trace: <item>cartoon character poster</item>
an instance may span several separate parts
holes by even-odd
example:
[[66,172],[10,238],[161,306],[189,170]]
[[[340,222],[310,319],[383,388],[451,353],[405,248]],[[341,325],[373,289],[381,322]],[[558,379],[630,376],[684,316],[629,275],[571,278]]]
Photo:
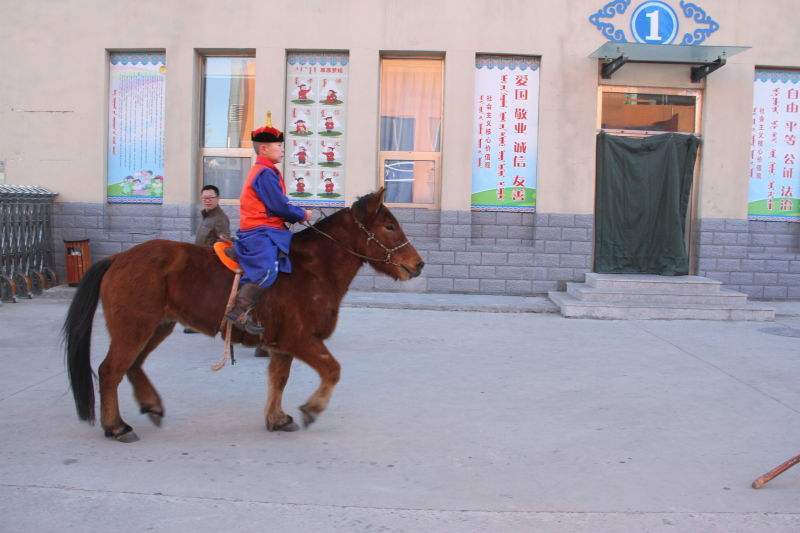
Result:
[[286,148],[287,188],[291,191],[290,195],[297,204],[312,206],[344,206],[345,174],[346,170],[345,153],[348,67],[349,58],[347,53],[308,53],[298,52],[287,55],[286,118],[285,122]]
[[320,136],[325,137],[338,137],[342,135],[344,130],[344,125],[343,120],[344,116],[341,109],[324,107],[319,110],[317,126],[317,131]]
[[319,86],[319,94],[318,103],[328,106],[340,106],[345,103],[344,99],[346,90],[345,78],[341,76],[337,77],[324,77],[320,79]]
[[286,131],[290,137],[307,137],[313,135],[314,131],[314,116],[312,107],[295,105],[289,108],[289,112],[287,118],[287,126]]
[[285,180],[286,182],[288,194],[290,198],[302,199],[314,196],[313,192],[317,186],[314,174],[311,170],[302,168],[292,167],[289,174],[289,180]]
[[317,162],[320,167],[329,168],[334,168],[341,167],[344,156],[344,146],[342,141],[334,140],[321,139],[318,145]]
[[164,182],[165,92],[166,67],[164,53],[113,53],[110,58],[108,151],[107,158],[107,199],[109,203],[163,203]]
[[340,171],[321,170],[319,175],[320,177],[317,191],[317,195],[324,198],[328,198],[332,199],[341,198],[340,187]]
[[312,77],[302,75],[290,77],[290,85],[287,89],[292,103],[300,105],[313,105],[316,94],[316,80]]
[[309,167],[313,165],[314,160],[313,146],[308,139],[288,139],[286,143],[286,149],[285,158],[294,166]]

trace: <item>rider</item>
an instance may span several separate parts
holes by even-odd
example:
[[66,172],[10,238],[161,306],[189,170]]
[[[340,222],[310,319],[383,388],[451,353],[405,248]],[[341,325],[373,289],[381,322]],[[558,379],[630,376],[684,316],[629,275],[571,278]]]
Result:
[[285,224],[311,220],[312,212],[289,204],[283,177],[276,165],[281,162],[284,154],[284,134],[279,130],[272,127],[268,118],[268,125],[252,131],[251,137],[257,157],[243,186],[240,198],[240,226],[235,244],[239,264],[243,270],[242,283],[234,306],[226,316],[238,328],[253,334],[263,334],[263,328],[253,320],[250,314],[265,289],[274,283],[279,272],[291,273],[289,253],[292,234]]

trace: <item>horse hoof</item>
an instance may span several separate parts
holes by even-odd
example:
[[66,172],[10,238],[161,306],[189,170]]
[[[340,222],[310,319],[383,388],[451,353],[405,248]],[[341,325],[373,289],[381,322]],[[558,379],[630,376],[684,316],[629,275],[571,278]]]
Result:
[[312,412],[305,406],[301,406],[299,409],[303,415],[303,424],[304,428],[308,428],[311,424],[315,422],[317,415]]
[[164,414],[163,411],[157,408],[148,408],[142,407],[140,410],[142,414],[146,414],[151,422],[157,427],[161,427]]
[[107,430],[105,433],[107,437],[112,438],[119,442],[126,443],[131,443],[135,442],[139,440],[139,438],[130,426],[126,425],[123,428],[116,432]]
[[282,424],[274,425],[267,422],[266,426],[268,431],[273,432],[279,431],[288,432],[293,432],[299,430],[299,426],[293,421],[292,417],[287,415],[287,420]]
[[130,431],[114,437],[118,442],[125,443],[131,443],[139,441],[139,437],[132,430]]

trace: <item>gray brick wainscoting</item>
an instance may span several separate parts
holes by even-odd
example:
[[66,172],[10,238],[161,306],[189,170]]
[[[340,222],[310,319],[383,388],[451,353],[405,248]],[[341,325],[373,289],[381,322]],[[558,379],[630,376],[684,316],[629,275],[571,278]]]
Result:
[[[450,211],[393,208],[393,212],[426,262],[422,277],[400,284],[364,266],[351,287],[362,290],[413,291],[530,295],[561,289],[566,281],[581,281],[592,266],[593,234],[593,215]],[[729,288],[747,293],[752,299],[800,299],[800,227],[798,223],[725,219],[701,219],[696,227],[697,274],[722,281]],[[160,238],[192,242],[199,215],[197,205],[138,205],[56,202],[53,222],[56,266],[62,276],[64,268],[63,239],[90,239],[93,261],[127,249],[143,241]],[[234,228],[238,225],[238,207],[224,206]]]
[[752,298],[773,300],[800,299],[800,223],[769,221],[754,221],[730,219],[702,219],[698,225],[697,236],[697,274],[719,280],[732,289],[746,293]]
[[[393,212],[400,221],[407,235],[427,263],[422,276],[411,281],[400,283],[376,273],[366,264],[353,282],[352,288],[363,290],[412,291],[507,294],[519,295],[544,294],[548,291],[562,289],[566,281],[583,281],[585,273],[591,271],[593,242],[593,216],[564,214],[446,211],[394,208]],[[56,203],[54,210],[54,236],[56,264],[62,276],[64,268],[63,240],[90,239],[92,256],[94,261],[125,250],[138,243],[157,238],[192,242],[199,215],[197,205],[145,205],[78,203]],[[223,206],[234,228],[238,225],[238,207]]]
[[[128,249],[139,243],[158,238],[189,242],[194,242],[194,231],[198,223],[200,208],[196,205],[153,205],[78,203],[64,203],[58,202],[54,204],[53,225],[53,236],[56,266],[60,277],[64,275],[64,240],[89,239],[92,259],[96,261]],[[238,206],[221,206],[229,216],[233,229],[238,225]]]
[[422,209],[396,209],[392,212],[400,221],[407,235],[422,255],[426,266],[421,277],[412,281],[399,283],[376,273],[366,265],[353,283],[353,287],[364,290],[382,290],[475,293],[520,295],[541,294],[562,288],[566,281],[582,281],[586,272],[590,271],[592,259],[593,215],[573,215],[493,212],[437,211]]

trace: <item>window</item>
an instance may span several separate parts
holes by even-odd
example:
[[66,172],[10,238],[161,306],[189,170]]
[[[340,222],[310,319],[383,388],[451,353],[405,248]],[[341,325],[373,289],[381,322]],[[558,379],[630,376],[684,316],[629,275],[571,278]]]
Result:
[[381,62],[380,103],[380,151],[379,156],[381,180],[386,189],[385,200],[391,204],[406,204],[423,207],[435,206],[441,173],[441,145],[443,105],[443,60],[439,58],[383,58]]
[[253,153],[250,135],[254,121],[255,75],[255,58],[239,56],[209,56],[203,58],[202,95],[203,104],[201,146],[201,172],[203,185],[211,184],[219,187],[221,199],[238,199],[252,161]]
[[605,87],[600,87],[600,129],[638,136],[670,132],[699,134],[700,92],[695,90],[677,90],[629,87]]

